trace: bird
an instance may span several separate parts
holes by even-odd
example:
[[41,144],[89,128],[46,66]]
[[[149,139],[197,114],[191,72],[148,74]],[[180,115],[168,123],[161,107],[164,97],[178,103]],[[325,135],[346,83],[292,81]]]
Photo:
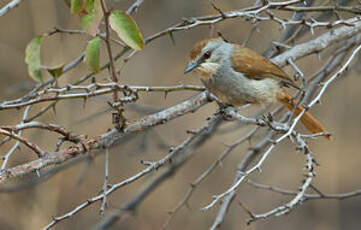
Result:
[[[281,103],[290,110],[293,110],[296,103],[295,101],[285,88],[290,87],[299,88],[291,78],[278,66],[266,58],[249,48],[244,47],[240,45],[228,42],[219,37],[202,40],[196,43],[190,52],[190,59],[184,71],[184,74],[194,71],[198,73],[201,81],[209,92],[216,96],[221,103],[230,106],[236,107],[248,104],[258,104],[265,105],[277,102]],[[310,112],[306,111],[300,119],[304,126],[312,133],[327,132],[323,126]],[[298,104],[295,109],[295,114],[298,115],[305,109]],[[331,139],[330,135],[324,135],[327,139]]]

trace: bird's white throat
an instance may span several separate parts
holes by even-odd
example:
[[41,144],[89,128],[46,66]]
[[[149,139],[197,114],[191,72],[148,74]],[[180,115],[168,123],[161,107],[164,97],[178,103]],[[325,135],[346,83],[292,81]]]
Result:
[[208,62],[204,62],[196,69],[196,73],[197,71],[201,76],[202,77],[208,78],[211,77],[216,74],[218,69],[220,66],[220,64],[216,63]]

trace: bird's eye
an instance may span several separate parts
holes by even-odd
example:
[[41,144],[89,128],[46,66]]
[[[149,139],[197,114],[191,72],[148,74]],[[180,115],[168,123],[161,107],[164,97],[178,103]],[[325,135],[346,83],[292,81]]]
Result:
[[203,56],[206,60],[207,59],[210,58],[211,54],[211,52],[210,51],[206,51]]

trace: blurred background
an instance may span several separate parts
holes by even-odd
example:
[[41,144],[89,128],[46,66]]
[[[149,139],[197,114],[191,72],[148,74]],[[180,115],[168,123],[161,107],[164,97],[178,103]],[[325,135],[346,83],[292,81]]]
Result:
[[[321,120],[334,137],[331,142],[322,139],[310,141],[310,145],[320,165],[317,169],[313,184],[323,193],[341,193],[361,188],[361,152],[361,114],[360,73],[357,68],[359,62],[353,64],[349,71],[332,84],[323,97],[322,103],[312,108],[312,113]],[[83,161],[61,171],[44,183],[10,192],[3,188],[0,197],[0,229],[39,229],[50,223],[52,216],[63,215],[102,190],[104,175],[104,155]],[[0,101],[18,98],[31,89],[35,84],[27,74],[27,67],[24,61],[24,51],[27,44],[36,35],[48,32],[55,26],[66,29],[80,29],[79,18],[75,15],[71,15],[64,1],[37,0],[24,2],[17,8],[0,18]],[[258,221],[247,227],[246,222],[248,215],[237,203],[241,202],[255,213],[263,213],[289,201],[292,197],[256,189],[243,183],[220,229],[316,229],[320,230],[359,229],[361,222],[361,197],[356,197],[344,200],[316,200],[308,201],[292,211],[289,215]],[[242,137],[251,127],[244,127],[230,132],[219,132],[204,144],[181,169],[152,192],[141,204],[136,211],[126,215],[109,229],[160,229],[168,218],[168,211],[174,208],[184,196],[190,185],[224,150],[226,145]],[[210,37],[210,27],[206,26],[175,33],[175,46],[167,35],[153,41],[127,63],[120,77],[120,81],[128,84],[157,86],[162,85],[201,84],[195,74],[183,76],[183,70],[188,58],[188,52],[196,41]],[[132,136],[110,150],[110,183],[117,183],[143,169],[140,160],[158,160],[168,152],[169,147],[178,145],[188,136],[186,131],[200,127],[217,108],[214,102],[197,111],[145,132]],[[251,142],[240,145],[197,189],[186,207],[180,210],[170,224],[169,229],[207,229],[213,222],[219,206],[205,212],[199,210],[211,201],[213,195],[224,192],[232,184],[236,167],[254,143],[262,137],[261,131]],[[51,111],[40,117],[39,121],[59,124],[79,134],[95,136],[103,133],[113,125],[106,101],[111,99],[111,95],[89,99],[83,108],[83,100],[63,101],[56,106],[56,114]],[[145,37],[163,30],[187,17],[216,14],[209,1],[145,0],[138,11],[133,16]],[[274,150],[263,166],[263,171],[250,176],[255,181],[297,191],[303,180],[305,157],[296,151],[288,139]],[[58,34],[45,39],[42,48],[42,65],[53,66],[70,62],[83,51],[90,36]],[[161,93],[142,93],[137,105],[127,107],[126,117],[134,119],[170,106],[188,98],[197,92],[172,92],[166,97]],[[261,22],[246,45],[261,53],[269,47],[271,41],[278,41],[282,31],[279,25],[272,22]],[[88,229],[102,220],[99,214],[100,202],[87,208],[71,218],[56,225],[55,229]],[[162,170],[158,170],[134,183],[120,189],[109,196],[108,214],[128,201]],[[238,43],[244,42],[252,26],[251,22],[236,18],[217,24],[215,28],[231,41]],[[325,62],[332,49],[320,54],[321,60],[314,54],[296,62],[307,77],[318,71]],[[57,140],[56,136],[42,131],[27,131],[24,135],[48,151],[54,151]],[[20,123],[23,110],[8,110],[0,112],[0,125],[14,125]],[[84,63],[60,78],[59,85],[72,83],[89,72]],[[17,165],[36,158],[23,146],[12,157],[8,167]],[[215,3],[224,11],[250,6],[254,1],[223,0]],[[132,4],[133,0],[113,1],[112,8],[125,10]],[[34,174],[8,181],[5,188],[34,179]],[[14,142],[9,142],[1,148],[1,154],[5,154]],[[242,114],[253,116],[259,108],[250,108]],[[106,63],[107,59],[105,46],[103,46],[101,63]],[[31,107],[31,115],[42,108],[43,104]],[[236,123],[226,123],[219,128],[224,131]],[[106,72],[96,77],[100,80],[107,80]],[[296,42],[307,41],[312,37],[308,35]],[[0,0],[0,8],[10,1]],[[281,13],[283,17],[291,17],[292,13]],[[292,69],[286,66],[285,71],[292,75]],[[317,28],[315,36],[325,31]],[[113,46],[116,52],[120,51],[119,47]]]

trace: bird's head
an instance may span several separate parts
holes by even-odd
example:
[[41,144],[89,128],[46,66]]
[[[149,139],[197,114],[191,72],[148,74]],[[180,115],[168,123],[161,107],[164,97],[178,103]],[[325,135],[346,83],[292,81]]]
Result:
[[195,70],[203,75],[211,75],[215,73],[221,64],[225,56],[225,52],[227,52],[227,43],[221,38],[213,38],[211,39],[203,40],[196,43],[192,49],[190,53],[190,60],[184,71],[185,74]]

